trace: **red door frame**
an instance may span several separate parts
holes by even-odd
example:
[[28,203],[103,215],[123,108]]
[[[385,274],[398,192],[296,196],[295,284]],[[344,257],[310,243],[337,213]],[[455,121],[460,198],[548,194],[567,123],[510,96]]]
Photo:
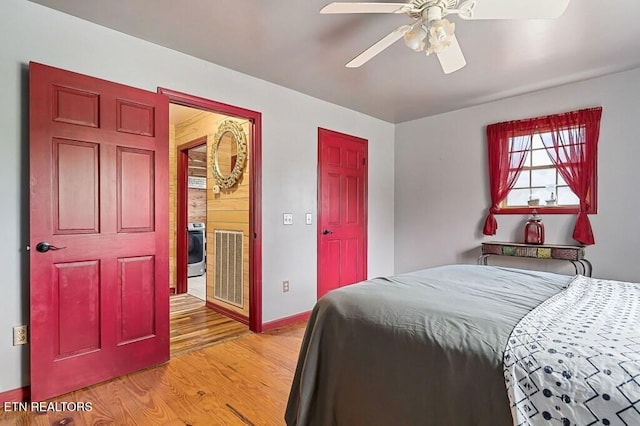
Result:
[[[165,88],[159,87],[157,92],[168,96],[171,103],[249,120],[251,124],[250,133],[249,150],[251,157],[249,168],[250,179],[249,210],[249,231],[250,235],[249,256],[249,330],[258,333],[262,331],[262,250],[261,237],[262,233],[261,174],[261,113],[195,96]],[[183,249],[186,253],[186,237],[183,241],[178,241],[183,245]]]
[[321,140],[324,135],[333,135],[348,139],[351,141],[363,144],[365,153],[363,203],[364,204],[363,219],[363,228],[364,226],[363,239],[364,248],[363,257],[363,269],[365,276],[365,280],[368,275],[368,179],[368,140],[347,134],[323,128],[318,127],[318,169],[317,174],[318,178],[317,209],[317,292],[320,293],[320,284],[322,281],[322,270],[321,266],[322,262],[321,253],[322,217],[322,204],[321,200],[322,192],[322,149]]
[[177,228],[176,243],[176,295],[188,292],[188,269],[187,265],[188,255],[187,233],[188,219],[188,151],[192,148],[200,146],[207,143],[207,136],[203,136],[180,146],[178,149],[177,162],[177,218],[176,226]]

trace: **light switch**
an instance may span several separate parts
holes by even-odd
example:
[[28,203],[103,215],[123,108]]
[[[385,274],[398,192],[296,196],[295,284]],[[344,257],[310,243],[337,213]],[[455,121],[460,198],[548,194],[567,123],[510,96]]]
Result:
[[283,216],[283,224],[286,225],[292,225],[293,223],[293,214],[291,213],[284,213]]
[[306,213],[305,218],[305,222],[307,225],[311,225],[312,223],[312,214],[310,213]]

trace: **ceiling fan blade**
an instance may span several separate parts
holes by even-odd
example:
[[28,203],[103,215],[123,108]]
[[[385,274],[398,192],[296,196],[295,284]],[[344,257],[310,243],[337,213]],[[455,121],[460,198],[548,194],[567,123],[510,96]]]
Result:
[[447,74],[454,72],[462,68],[466,65],[466,61],[463,54],[455,35],[450,38],[450,46],[446,48],[442,51],[437,54],[439,61],[444,73]]
[[404,36],[405,33],[411,29],[411,25],[402,25],[394,30],[386,36],[381,39],[345,65],[348,68],[355,68],[359,67],[368,61],[388,47]]
[[399,3],[381,3],[359,2],[346,3],[336,2],[328,4],[320,10],[320,14],[334,14],[357,13],[404,13],[413,10],[413,6],[411,4]]
[[470,9],[470,13],[459,13],[460,18],[465,19],[477,20],[482,19],[551,19],[556,18],[563,14],[571,0],[474,0],[465,3],[460,6],[461,10]]

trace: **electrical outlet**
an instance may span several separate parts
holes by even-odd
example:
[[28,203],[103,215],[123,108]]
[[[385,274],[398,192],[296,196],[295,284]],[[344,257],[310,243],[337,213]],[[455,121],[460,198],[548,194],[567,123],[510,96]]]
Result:
[[25,325],[20,325],[22,326],[17,326],[13,327],[13,346],[20,345],[28,344],[27,326]]
[[288,292],[289,290],[289,282],[290,281],[286,280],[284,281],[283,282],[283,286],[282,291],[284,292]]
[[293,223],[293,214],[291,213],[284,213],[283,216],[283,224],[286,225],[292,225]]

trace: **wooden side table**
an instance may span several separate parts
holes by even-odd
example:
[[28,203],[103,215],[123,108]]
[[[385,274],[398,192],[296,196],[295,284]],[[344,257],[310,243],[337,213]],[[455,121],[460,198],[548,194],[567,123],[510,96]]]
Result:
[[585,258],[585,250],[584,246],[562,245],[551,245],[547,244],[539,245],[505,242],[482,242],[482,253],[478,260],[478,264],[488,265],[488,257],[493,256],[507,256],[527,258],[564,260],[572,263],[577,274],[588,276],[592,276],[592,265],[590,261]]

